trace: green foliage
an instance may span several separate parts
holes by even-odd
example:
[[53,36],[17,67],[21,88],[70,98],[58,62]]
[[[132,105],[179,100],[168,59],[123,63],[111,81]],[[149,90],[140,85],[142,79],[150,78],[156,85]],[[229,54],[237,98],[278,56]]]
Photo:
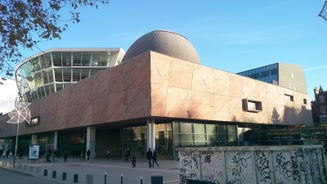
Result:
[[[80,22],[80,15],[78,8],[82,6],[88,6],[97,8],[101,4],[108,4],[110,0],[1,0],[0,3],[0,48],[0,71],[7,70],[7,74],[10,67],[10,62],[19,62],[21,55],[20,49],[25,48],[32,48],[36,46],[40,40],[60,39],[62,32],[66,30],[68,26],[68,22],[76,23]],[[64,21],[61,16],[64,11],[69,12],[70,17]]]

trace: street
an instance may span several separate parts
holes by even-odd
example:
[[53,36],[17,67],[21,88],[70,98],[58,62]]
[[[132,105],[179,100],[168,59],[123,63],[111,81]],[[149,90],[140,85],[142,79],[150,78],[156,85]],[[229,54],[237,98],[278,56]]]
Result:
[[3,184],[20,184],[24,183],[29,184],[58,184],[58,182],[52,181],[48,179],[45,179],[37,177],[27,174],[22,173],[15,171],[8,170],[6,169],[0,168],[0,183]]

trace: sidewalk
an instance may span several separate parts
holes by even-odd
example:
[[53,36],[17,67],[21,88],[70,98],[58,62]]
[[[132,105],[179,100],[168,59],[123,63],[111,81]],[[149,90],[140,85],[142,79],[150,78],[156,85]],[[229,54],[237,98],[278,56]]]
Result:
[[[55,162],[45,162],[45,159],[41,159],[36,163],[33,164],[25,158],[16,160],[15,168],[12,167],[13,159],[0,159],[0,167],[14,170],[20,172],[28,173],[36,177],[48,178],[59,183],[67,184],[76,183],[76,176],[73,175],[78,175],[78,183],[83,184],[121,184],[121,178],[123,178],[123,184],[141,184],[141,176],[143,179],[143,184],[151,184],[151,176],[162,176],[164,184],[179,184],[179,162],[172,160],[158,160],[160,167],[149,168],[146,159],[141,159],[137,160],[135,169],[129,162],[124,162],[120,159],[95,159],[85,160],[68,158],[66,163],[62,158]],[[63,180],[63,173],[66,172],[66,180]],[[56,177],[52,178],[55,170]],[[44,176],[46,169],[47,171],[47,176]],[[106,177],[107,179],[105,183],[105,173],[107,173]]]

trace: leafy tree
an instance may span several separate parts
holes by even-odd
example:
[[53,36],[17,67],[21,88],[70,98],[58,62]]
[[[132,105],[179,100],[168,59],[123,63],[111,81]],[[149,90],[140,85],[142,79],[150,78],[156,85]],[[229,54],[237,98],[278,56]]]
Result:
[[[88,6],[98,8],[99,5],[104,4],[108,4],[110,0],[0,0],[0,40],[1,38],[0,47],[0,72],[6,71],[6,75],[12,75],[13,71],[13,67],[10,67],[12,62],[16,63],[20,61],[22,55],[21,54],[20,49],[31,48],[36,47],[38,43],[42,40],[61,39],[60,35],[66,30],[69,22],[76,23],[80,22],[80,13],[77,9],[83,6]],[[62,12],[69,12],[69,17],[62,17]]]

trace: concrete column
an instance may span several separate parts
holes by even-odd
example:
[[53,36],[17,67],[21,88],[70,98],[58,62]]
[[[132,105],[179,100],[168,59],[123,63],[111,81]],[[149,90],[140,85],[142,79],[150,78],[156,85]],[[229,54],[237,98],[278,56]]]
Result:
[[153,151],[154,150],[156,146],[154,145],[156,145],[155,138],[155,122],[152,118],[152,127],[151,125],[152,130],[151,133],[152,131],[151,136],[152,142],[151,140],[152,144],[151,149]]
[[147,122],[147,149],[150,148],[152,150],[156,149],[155,148],[155,121],[152,119],[148,119]]
[[90,150],[91,154],[90,153],[90,158],[95,158],[96,156],[95,148],[96,142],[96,128],[94,127],[87,127],[86,148],[85,154],[87,150]]
[[31,137],[31,145],[35,145],[39,143],[38,142],[37,139],[38,141],[37,137],[38,138],[37,134],[33,134]]
[[54,134],[54,144],[53,142],[54,148],[52,149],[57,150],[58,146],[58,131],[55,131]]

